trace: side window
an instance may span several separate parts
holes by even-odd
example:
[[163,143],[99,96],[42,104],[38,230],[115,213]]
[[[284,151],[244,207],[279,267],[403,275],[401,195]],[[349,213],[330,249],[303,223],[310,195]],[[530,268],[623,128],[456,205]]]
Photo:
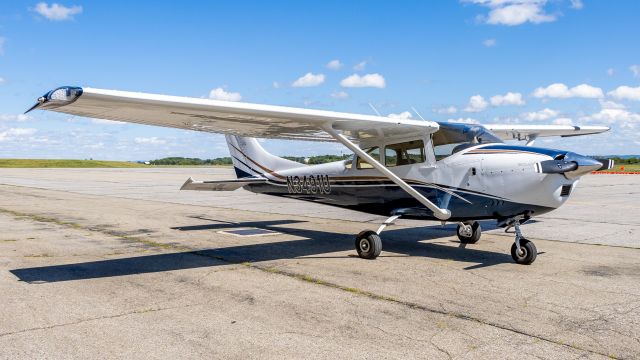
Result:
[[424,143],[422,140],[415,140],[413,141],[388,145],[385,148],[385,165],[388,167],[398,166],[426,162]]
[[[375,159],[379,161],[380,161],[380,151],[379,147],[373,147],[365,150],[366,153]],[[371,169],[374,167],[368,163],[364,160],[359,157],[357,159],[357,169]]]

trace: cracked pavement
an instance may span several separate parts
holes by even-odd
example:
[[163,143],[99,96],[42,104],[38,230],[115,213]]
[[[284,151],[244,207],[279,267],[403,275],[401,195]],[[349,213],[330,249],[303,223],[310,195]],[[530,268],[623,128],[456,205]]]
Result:
[[[508,253],[512,238],[487,222],[480,243],[460,248],[452,225],[403,221],[383,233],[383,253],[375,262],[356,258],[352,235],[366,228],[375,228],[382,218],[313,204],[252,194],[242,191],[228,193],[182,192],[176,190],[188,175],[205,179],[230,177],[230,169],[0,169],[0,186],[0,358],[280,358],[405,358],[450,359],[530,358],[559,359],[640,358],[640,225],[637,220],[640,207],[628,193],[640,183],[638,176],[587,176],[564,207],[522,227],[526,236],[535,241],[540,254],[533,266],[514,265]],[[218,231],[253,227],[279,231],[277,235],[238,238]]]

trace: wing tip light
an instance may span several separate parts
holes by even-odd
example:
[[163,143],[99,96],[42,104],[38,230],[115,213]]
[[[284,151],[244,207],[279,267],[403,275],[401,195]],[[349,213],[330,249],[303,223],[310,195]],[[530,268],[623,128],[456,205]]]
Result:
[[50,91],[38,98],[37,103],[27,110],[25,114],[37,109],[50,109],[71,104],[75,101],[82,95],[83,91],[82,87],[67,86],[63,86]]

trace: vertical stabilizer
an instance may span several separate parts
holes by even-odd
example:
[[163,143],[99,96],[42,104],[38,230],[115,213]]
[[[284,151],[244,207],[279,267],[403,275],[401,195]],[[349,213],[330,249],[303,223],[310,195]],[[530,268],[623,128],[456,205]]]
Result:
[[270,173],[298,167],[303,167],[305,165],[270,154],[263,148],[255,138],[247,138],[230,135],[225,135],[236,174],[238,178],[243,178],[261,176]]

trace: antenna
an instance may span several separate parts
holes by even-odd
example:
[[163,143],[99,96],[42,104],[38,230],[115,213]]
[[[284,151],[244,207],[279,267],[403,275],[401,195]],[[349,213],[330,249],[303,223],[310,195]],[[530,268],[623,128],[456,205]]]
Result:
[[382,116],[377,110],[371,103],[368,103],[368,104],[371,108],[377,115],[381,117]]
[[418,116],[418,117],[424,121],[426,121],[422,116],[415,108],[415,107],[412,106],[411,108]]

